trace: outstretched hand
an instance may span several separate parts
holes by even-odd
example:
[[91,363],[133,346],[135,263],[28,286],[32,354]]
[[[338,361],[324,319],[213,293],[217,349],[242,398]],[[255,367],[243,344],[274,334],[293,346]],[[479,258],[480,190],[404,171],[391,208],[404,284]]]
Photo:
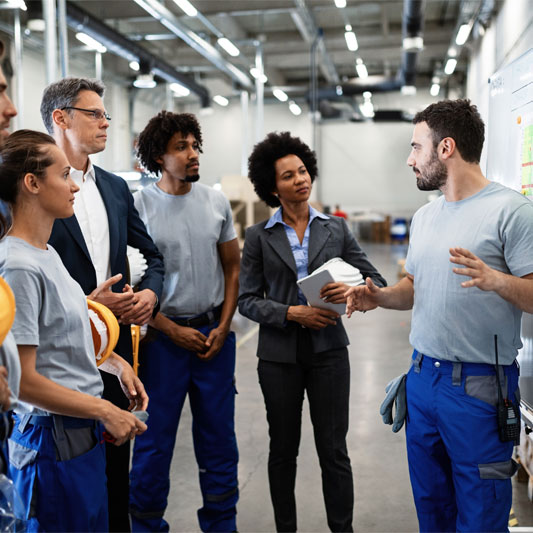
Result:
[[375,309],[379,304],[379,299],[382,289],[376,285],[374,283],[370,277],[367,277],[365,281],[365,285],[360,285],[350,288],[345,294],[347,301],[346,311],[349,319],[354,311],[365,311]]
[[450,248],[450,262],[462,266],[453,268],[453,272],[459,275],[471,277],[471,279],[461,283],[461,286],[466,288],[471,287],[477,287],[482,290],[487,291],[497,291],[500,285],[503,273],[491,268],[479,258],[467,249],[459,247]]

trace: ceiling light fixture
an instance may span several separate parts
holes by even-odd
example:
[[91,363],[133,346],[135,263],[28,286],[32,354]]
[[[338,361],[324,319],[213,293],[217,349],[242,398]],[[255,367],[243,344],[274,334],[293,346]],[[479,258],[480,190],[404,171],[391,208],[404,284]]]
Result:
[[154,78],[152,73],[148,73],[144,74],[141,73],[137,75],[137,79],[133,81],[133,85],[137,88],[144,89],[150,89],[156,87],[157,84]]
[[460,46],[464,44],[467,40],[469,36],[471,29],[471,25],[469,24],[462,24],[459,29],[455,40],[456,44]]
[[92,50],[98,52],[105,53],[108,49],[95,39],[86,34],[82,32],[76,33],[76,38],[83,43]]
[[359,77],[363,79],[368,77],[368,72],[367,68],[364,64],[362,59],[358,58],[356,61],[356,70]]
[[358,48],[358,44],[357,39],[355,34],[352,30],[352,26],[350,25],[346,25],[345,28],[345,34],[344,34],[347,46],[350,51],[356,51]]
[[140,66],[138,62],[136,61],[133,61],[129,62],[129,68],[136,72],[140,70]]
[[288,95],[282,90],[278,88],[274,88],[273,90],[273,94],[278,100],[282,102],[286,102],[288,99]]
[[431,86],[430,91],[430,95],[435,97],[438,96],[438,95],[440,91],[440,85],[437,83],[433,83]]
[[170,84],[170,88],[176,97],[184,97],[189,95],[190,94],[190,90],[186,87],[176,82]]
[[240,55],[240,50],[228,39],[224,37],[220,37],[217,41],[220,46],[230,55],[233,57],[236,57]]
[[263,73],[256,67],[252,67],[250,70],[250,74],[257,80],[263,82],[261,83],[266,83],[268,80],[267,76]]
[[347,3],[346,0],[334,0],[337,8],[345,8]]
[[422,36],[414,36],[412,37],[405,37],[402,41],[402,48],[407,51],[412,50],[422,50],[424,42]]
[[177,6],[185,12],[185,14],[191,17],[196,17],[198,12],[196,8],[187,0],[174,0]]
[[448,75],[454,74],[453,73],[457,64],[457,60],[452,58],[449,58],[446,63],[444,70],[444,72]]
[[25,0],[7,0],[7,3],[13,8],[18,8],[24,11],[27,11],[27,7],[24,1]]
[[217,103],[219,105],[223,107],[224,107],[228,106],[229,102],[230,101],[226,98],[220,95],[216,95],[213,97],[213,101]]
[[411,96],[416,95],[417,90],[415,86],[413,85],[405,85],[401,87],[401,94],[405,96]]
[[295,116],[299,116],[302,112],[300,106],[293,101],[291,101],[289,105],[289,109]]

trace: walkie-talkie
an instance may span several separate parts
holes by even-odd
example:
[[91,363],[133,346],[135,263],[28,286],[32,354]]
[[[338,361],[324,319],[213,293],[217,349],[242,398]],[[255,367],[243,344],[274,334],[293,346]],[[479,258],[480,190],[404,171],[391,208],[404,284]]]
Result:
[[498,424],[499,438],[501,442],[507,442],[514,441],[518,444],[520,436],[520,427],[521,429],[519,409],[517,405],[510,401],[507,397],[503,399],[502,389],[499,372],[497,335],[494,335],[495,344],[496,372],[496,377],[498,390],[497,418]]

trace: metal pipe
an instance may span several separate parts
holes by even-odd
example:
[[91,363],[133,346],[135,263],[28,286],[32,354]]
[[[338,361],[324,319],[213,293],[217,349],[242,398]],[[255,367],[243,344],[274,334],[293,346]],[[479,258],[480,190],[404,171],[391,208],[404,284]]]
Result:
[[316,151],[317,139],[317,135],[316,128],[317,130],[318,95],[317,56],[316,58],[319,44],[324,34],[319,30],[315,36],[314,40],[313,40],[310,53],[311,53],[310,61],[311,77],[310,82],[311,86],[310,90],[311,94],[311,109],[312,131],[312,149]]
[[57,0],[58,21],[60,52],[60,60],[61,76],[64,77],[68,76],[68,66],[69,62],[68,45],[68,37],[66,15],[66,0]]
[[264,74],[263,55],[262,45],[259,41],[256,46],[255,62],[255,66],[258,72],[258,76],[256,79],[256,143],[262,140],[264,133],[264,85],[263,78]]
[[246,88],[252,89],[252,84],[248,76],[242,71],[224,58],[218,50],[209,43],[203,39],[196,33],[181,24],[178,18],[158,0],[134,0],[137,4],[150,14],[163,25],[184,41],[188,45],[232,78],[236,82]]
[[249,134],[248,130],[249,124],[249,95],[248,91],[242,90],[240,94],[241,110],[241,118],[242,116],[241,125],[242,144],[241,149],[241,175],[246,177],[247,173],[247,163],[249,147],[249,141],[248,143]]
[[16,106],[18,113],[14,119],[14,126],[16,130],[21,129],[24,122],[23,118],[24,108],[23,103],[24,89],[22,57],[22,50],[23,44],[20,17],[20,9],[14,9],[14,39],[15,59],[16,93]]
[[102,53],[97,51],[95,53],[95,78],[99,80],[102,80],[102,73],[103,69],[102,60]]
[[56,17],[55,0],[42,0],[43,12],[43,17],[45,21],[45,49],[46,71],[46,79],[47,85],[57,80],[57,54],[56,23]]
[[130,61],[145,61],[152,65],[152,71],[157,75],[170,82],[177,82],[194,92],[200,98],[202,106],[208,106],[210,101],[209,91],[203,86],[195,82],[191,77],[179,72],[173,67],[161,59],[94,17],[70,1],[67,5],[67,24],[77,31],[83,31],[103,44],[111,52]]

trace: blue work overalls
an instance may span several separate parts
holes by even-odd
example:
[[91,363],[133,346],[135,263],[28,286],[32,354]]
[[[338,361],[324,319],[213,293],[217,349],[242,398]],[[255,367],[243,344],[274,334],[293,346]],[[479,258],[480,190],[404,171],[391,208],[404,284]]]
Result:
[[[420,528],[422,532],[508,531],[508,521],[512,498],[511,476],[516,472],[517,465],[511,458],[515,442],[503,442],[499,440],[496,409],[497,393],[496,369],[494,365],[473,363],[456,363],[424,356],[415,350],[413,357],[414,361],[406,380],[407,410],[406,436],[410,476]],[[514,363],[503,368],[504,394],[513,402],[518,402],[518,365]]]
[[[143,435],[136,438],[130,480],[130,508],[133,531],[169,531],[169,524],[163,519],[170,487],[169,472],[181,413],[185,398],[188,393],[193,420],[192,430],[195,454],[199,469],[200,485],[203,498],[203,507],[197,511],[201,530],[205,532],[227,532],[236,530],[236,505],[238,498],[238,479],[237,474],[238,452],[234,428],[235,387],[234,383],[235,361],[235,334],[230,332],[220,352],[209,361],[202,360],[194,353],[176,345],[165,335],[154,331],[157,338],[143,345],[140,369],[140,377],[150,398],[148,429]],[[218,323],[196,328],[206,336]]]
[[[19,492],[27,513],[27,531],[47,531],[62,532],[87,531],[108,531],[107,494],[105,468],[105,453],[103,444],[101,424],[93,420],[56,415],[52,416],[43,416],[15,415],[15,426],[9,441],[9,474]],[[73,431],[66,437],[63,429],[75,429],[88,427],[94,428],[96,445],[87,452],[68,460],[58,460],[57,455],[64,442],[65,438],[72,438]]]

